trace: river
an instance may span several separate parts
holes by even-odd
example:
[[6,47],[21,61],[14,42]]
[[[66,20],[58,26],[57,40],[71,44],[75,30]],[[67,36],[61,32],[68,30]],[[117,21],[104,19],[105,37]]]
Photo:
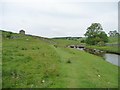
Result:
[[105,60],[115,65],[120,66],[120,61],[118,61],[120,57],[120,55],[107,53],[105,54],[104,55]]
[[[105,59],[106,61],[115,65],[120,66],[120,60],[119,62],[120,55],[108,53],[106,53],[102,55]],[[83,50],[83,48],[77,48],[75,49],[82,50]]]

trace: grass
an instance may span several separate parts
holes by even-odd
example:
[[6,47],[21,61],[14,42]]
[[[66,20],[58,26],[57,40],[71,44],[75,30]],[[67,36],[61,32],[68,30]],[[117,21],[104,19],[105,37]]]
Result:
[[[3,37],[3,88],[15,87],[16,88],[21,87],[25,88],[32,87],[36,88],[39,87],[43,88],[45,87],[49,87],[53,82],[54,84],[54,79],[57,77],[59,65],[59,57],[56,53],[51,47],[48,43],[42,41],[42,40],[31,38],[33,37],[24,37],[20,39],[4,39]],[[43,80],[45,80],[45,83],[40,82]],[[26,38],[29,39],[27,42]]]
[[113,46],[86,46],[86,48],[97,49],[105,51],[109,53],[115,53],[120,54],[120,52],[119,47]]
[[[116,66],[112,65],[109,63],[103,60],[101,57],[95,56],[91,54],[87,53],[83,51],[76,50],[67,48],[56,48],[56,52],[60,55],[61,59],[61,72],[60,77],[57,82],[58,82],[61,84],[53,87],[58,87],[60,86],[70,88],[102,88],[116,88],[118,85],[118,68]],[[66,63],[69,59],[71,62],[72,63]],[[102,77],[98,77],[99,74]],[[107,71],[106,69],[107,67]]]
[[[3,88],[117,88],[118,86],[118,67],[107,62],[101,57],[96,56],[85,52],[83,51],[67,48],[64,46],[71,44],[77,44],[81,43],[76,41],[70,40],[47,40],[40,38],[36,38],[29,36],[24,36],[18,35],[21,37],[14,39],[10,39],[3,37],[2,46],[3,44],[2,54],[3,52],[2,64],[2,68],[3,78],[2,76],[3,84]],[[50,42],[56,42],[55,47],[53,43]],[[16,35],[18,34],[13,34]]]
[[0,30],[0,90],[2,87],[2,32]]
[[110,44],[117,44],[120,39],[118,38],[120,37],[109,37],[108,39]]
[[81,44],[81,42],[77,40],[73,40],[61,39],[53,39],[56,43],[57,41],[57,45],[61,47],[65,47],[69,45],[77,45]]

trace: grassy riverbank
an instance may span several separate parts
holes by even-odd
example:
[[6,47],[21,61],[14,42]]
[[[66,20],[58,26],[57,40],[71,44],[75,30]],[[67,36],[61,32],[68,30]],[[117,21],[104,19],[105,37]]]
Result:
[[97,49],[105,51],[109,53],[111,53],[120,54],[120,48],[115,46],[86,46],[86,48],[95,49]]
[[120,47],[116,45],[119,44],[120,38],[116,37],[109,37],[108,40],[109,40],[107,44],[109,45],[107,46],[99,46],[93,45],[95,46],[90,45],[92,46],[88,45],[87,44],[86,48],[95,49],[97,49],[105,51],[109,53],[113,53],[120,54]]
[[[68,42],[64,40],[65,41],[58,41],[40,38],[36,38],[36,37],[14,34],[14,36],[20,36],[16,38],[10,38],[10,39],[3,37],[2,43],[3,47],[2,52],[3,50],[2,63],[3,68],[2,66],[3,79],[2,77],[3,83],[3,88],[13,88],[11,87],[18,88],[117,88],[118,86],[118,67],[107,62],[102,58],[79,50],[64,47],[68,44],[75,43],[72,41]],[[55,43],[57,46],[56,48],[54,45]]]
[[[98,88],[115,87],[113,88],[117,87],[118,81],[117,83],[118,75],[118,68],[115,66],[105,61],[100,57],[87,53],[86,52],[73,49],[65,48],[55,48],[56,52],[60,55],[61,59],[60,70],[60,78],[56,81],[60,83],[57,86],[58,87],[60,86],[62,87],[75,88],[95,88],[100,87]],[[72,63],[68,63],[69,60]],[[56,86],[54,86],[52,87],[56,87]],[[107,71],[106,69],[107,67]]]

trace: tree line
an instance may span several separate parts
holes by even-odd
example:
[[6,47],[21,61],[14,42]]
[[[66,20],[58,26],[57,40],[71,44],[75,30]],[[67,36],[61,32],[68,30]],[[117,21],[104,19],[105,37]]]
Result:
[[[102,27],[100,23],[92,23],[91,26],[88,27],[86,33],[84,34],[86,38],[86,40],[84,41],[86,44],[93,45],[103,45],[108,42],[108,37],[106,33],[104,32]],[[112,37],[119,36],[120,34],[115,30],[116,31],[111,31],[108,33],[110,37]],[[83,42],[83,41],[82,40],[82,42]]]

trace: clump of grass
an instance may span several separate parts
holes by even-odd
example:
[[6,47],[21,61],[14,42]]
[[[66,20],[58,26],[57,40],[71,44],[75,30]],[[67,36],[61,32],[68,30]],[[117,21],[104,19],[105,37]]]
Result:
[[24,56],[24,54],[18,53],[17,56]]
[[32,50],[35,50],[35,48],[32,48]]
[[72,63],[71,60],[67,60],[67,63]]
[[16,48],[19,48],[17,45]]
[[58,77],[61,75],[59,74],[55,75]]
[[41,48],[37,47],[32,47],[32,50],[39,50]]
[[30,56],[26,56],[24,60],[25,63],[30,62],[32,60],[33,60]]
[[21,50],[27,50],[27,48],[21,48]]
[[44,53],[42,53],[42,56],[46,56],[46,54]]
[[55,45],[53,46],[56,48],[59,46]]
[[14,59],[13,55],[12,57],[11,55],[10,59]]

